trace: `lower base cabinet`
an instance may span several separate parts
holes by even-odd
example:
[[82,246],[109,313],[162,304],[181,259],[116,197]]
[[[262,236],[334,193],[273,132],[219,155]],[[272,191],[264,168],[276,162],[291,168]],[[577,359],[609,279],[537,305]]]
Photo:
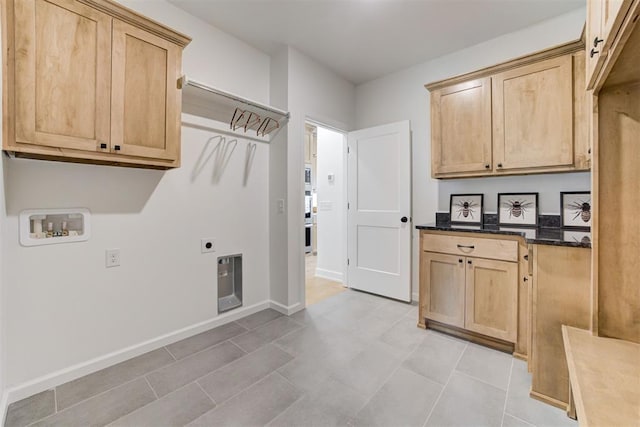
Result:
[[[516,343],[518,328],[518,277],[517,244],[513,241],[513,254],[509,253],[509,249],[502,251],[480,253],[484,257],[495,253],[497,257],[503,256],[510,261],[469,256],[475,250],[480,250],[488,244],[503,248],[501,240],[492,239],[468,238],[461,244],[448,244],[439,234],[436,239],[440,248],[452,252],[460,249],[460,254],[444,253],[425,251],[421,252],[420,285],[420,322],[433,321],[510,343]],[[430,234],[423,234],[423,239],[429,239]],[[426,247],[431,247],[428,241]]]

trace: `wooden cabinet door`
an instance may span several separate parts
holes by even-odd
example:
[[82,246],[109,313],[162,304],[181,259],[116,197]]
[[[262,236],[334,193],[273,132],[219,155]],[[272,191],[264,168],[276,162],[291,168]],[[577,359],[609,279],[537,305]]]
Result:
[[589,0],[587,3],[586,40],[585,48],[586,52],[586,77],[587,89],[594,87],[592,82],[595,78],[594,74],[600,66],[599,62],[603,62],[605,55],[596,44],[595,40],[600,40],[602,37],[602,30],[601,26],[602,18],[602,4],[601,0]]
[[494,161],[496,171],[517,169],[565,167],[573,165],[574,157],[573,106],[573,61],[570,54],[503,72],[493,77],[493,121]]
[[15,30],[15,87],[16,141],[20,143],[59,148],[93,151],[99,150],[101,142],[108,145],[110,134],[110,115],[111,26],[112,20],[109,16],[75,1],[69,0],[21,0],[14,3]]
[[491,152],[492,146],[491,123],[491,77],[463,83],[437,90],[431,93],[432,168],[432,175],[436,177],[445,174],[460,174],[474,172],[491,172]]
[[464,324],[465,288],[465,277],[464,258],[459,256],[427,252],[423,252],[422,267],[424,274],[420,277],[423,281],[422,286],[424,293],[422,312],[426,318],[436,321],[463,328]]
[[170,42],[118,20],[113,20],[112,94],[111,105],[112,128],[111,133],[111,151],[127,155],[158,159],[175,160],[179,158],[181,95],[176,83],[180,75],[181,52],[179,47]]
[[518,264],[509,262],[474,258],[466,258],[467,267],[466,278],[466,309],[465,328],[482,334],[515,343],[517,335],[517,310],[518,302],[517,298],[518,274]]

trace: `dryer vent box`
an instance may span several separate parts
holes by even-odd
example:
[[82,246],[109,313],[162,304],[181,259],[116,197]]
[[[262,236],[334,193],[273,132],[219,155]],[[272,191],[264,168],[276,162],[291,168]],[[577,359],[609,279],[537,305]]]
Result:
[[218,257],[218,313],[222,313],[236,308],[242,306],[242,254]]

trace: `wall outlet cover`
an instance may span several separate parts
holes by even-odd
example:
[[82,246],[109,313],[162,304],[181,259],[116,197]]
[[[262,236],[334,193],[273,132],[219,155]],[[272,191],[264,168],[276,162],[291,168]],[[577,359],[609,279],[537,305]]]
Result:
[[105,252],[106,256],[105,263],[105,265],[107,268],[120,266],[120,249],[107,249]]
[[208,253],[215,252],[216,249],[215,244],[215,239],[213,238],[202,238],[201,241],[201,253]]

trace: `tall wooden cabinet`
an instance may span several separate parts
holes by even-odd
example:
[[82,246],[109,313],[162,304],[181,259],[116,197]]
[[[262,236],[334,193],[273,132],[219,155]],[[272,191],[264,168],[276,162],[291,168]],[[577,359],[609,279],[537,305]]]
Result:
[[585,85],[583,43],[578,41],[464,75],[426,85],[431,94],[431,120],[432,174],[433,178],[450,178],[590,170],[590,158]]
[[3,149],[19,156],[81,162],[167,168],[179,166],[180,146],[181,93],[176,83],[181,74],[181,54],[189,38],[108,0],[8,0],[3,2],[4,84],[5,129]]
[[532,343],[530,363],[532,370],[532,379],[531,396],[558,407],[565,408],[569,401],[569,382],[567,364],[565,358],[561,327],[565,325],[588,329],[590,321],[590,289],[591,267],[591,250],[587,248],[580,248],[543,245],[533,245],[534,283],[532,293]]
[[[586,75],[587,89],[593,89],[597,80],[602,73],[606,73],[605,68],[610,68],[615,60],[615,58],[608,58],[612,61],[607,61],[611,48],[617,39],[618,31],[632,4],[632,0],[589,0],[587,4],[586,49],[587,58],[586,67]],[[607,67],[605,62],[609,62]]]

